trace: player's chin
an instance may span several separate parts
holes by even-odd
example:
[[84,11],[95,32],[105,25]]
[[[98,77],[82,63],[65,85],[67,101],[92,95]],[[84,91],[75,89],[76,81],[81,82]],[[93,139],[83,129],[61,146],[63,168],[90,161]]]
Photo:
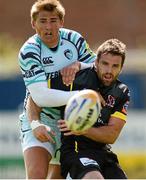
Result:
[[112,84],[113,80],[112,79],[110,80],[105,80],[105,79],[102,81],[105,86],[110,86]]

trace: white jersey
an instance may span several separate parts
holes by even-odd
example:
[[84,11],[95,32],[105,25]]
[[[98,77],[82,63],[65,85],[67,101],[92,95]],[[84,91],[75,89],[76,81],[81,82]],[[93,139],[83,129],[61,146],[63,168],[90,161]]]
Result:
[[[86,63],[92,63],[96,59],[96,55],[92,52],[84,38],[78,33],[75,31],[63,28],[61,28],[60,31],[60,38],[59,43],[56,50],[52,49],[51,49],[44,44],[41,40],[39,36],[36,34],[28,39],[22,47],[19,54],[19,62],[21,70],[26,87],[34,83],[48,81],[48,79],[54,78],[54,77],[58,76],[60,70],[78,60],[78,61]],[[58,119],[60,116],[59,111],[55,108],[43,108],[42,111],[44,113],[50,117],[54,119]],[[25,102],[27,101],[27,98],[29,94],[27,89],[27,92]],[[24,102],[24,108],[25,106],[26,102],[25,104]]]
[[21,49],[19,55],[19,62],[21,70],[27,91],[26,92],[26,96],[24,106],[24,113],[20,116],[21,128],[21,135],[23,151],[31,147],[36,146],[40,146],[48,150],[52,155],[54,163],[58,163],[59,159],[59,155],[56,157],[54,157],[54,153],[56,154],[58,148],[60,148],[60,132],[57,126],[57,120],[60,119],[60,111],[58,108],[48,107],[42,108],[41,117],[41,123],[45,124],[51,127],[51,129],[55,131],[56,134],[55,139],[56,144],[52,144],[48,142],[43,143],[36,139],[32,132],[29,121],[25,112],[25,105],[27,101],[29,94],[28,90],[30,86],[37,85],[33,83],[38,83],[38,85],[45,82],[48,83],[51,79],[56,77],[59,75],[59,71],[63,68],[71,64],[77,60],[84,63],[93,63],[96,58],[96,56],[90,49],[84,38],[78,33],[74,31],[62,28],[60,30],[60,38],[59,43],[56,49],[50,49],[42,42],[40,38],[37,34],[28,39]]
[[28,40],[23,46],[20,51],[19,58],[20,65],[24,80],[26,87],[31,84],[34,83],[48,80],[48,78],[53,78],[57,76],[59,71],[60,70],[78,60],[82,62],[89,63],[93,62],[96,58],[96,56],[90,49],[84,38],[78,33],[74,31],[62,28],[60,30],[60,38],[59,43],[56,50],[51,49],[46,46],[41,40],[38,35],[35,35],[28,39]]

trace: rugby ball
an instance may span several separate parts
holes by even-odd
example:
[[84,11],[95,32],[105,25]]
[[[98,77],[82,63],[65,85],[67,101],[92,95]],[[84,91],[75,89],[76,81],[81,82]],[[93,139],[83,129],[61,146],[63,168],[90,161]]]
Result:
[[65,115],[64,120],[65,118],[67,126],[70,130],[75,131],[84,131],[91,127],[96,122],[99,115],[100,114],[101,106],[99,95],[96,92],[96,91],[88,89],[84,89],[86,90],[81,90],[81,91],[70,98],[66,106],[65,111]]

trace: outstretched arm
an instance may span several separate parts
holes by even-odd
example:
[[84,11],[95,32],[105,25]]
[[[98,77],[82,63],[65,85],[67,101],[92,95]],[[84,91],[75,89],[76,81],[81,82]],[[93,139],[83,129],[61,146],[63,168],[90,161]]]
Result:
[[66,125],[65,120],[59,120],[59,127],[61,131],[62,133],[63,131],[65,136],[72,135],[83,135],[95,141],[107,144],[113,144],[115,142],[119,135],[125,123],[125,121],[121,119],[113,117],[111,117],[108,124],[104,126],[96,127],[92,127],[87,130],[83,132],[72,132],[74,131],[65,132],[69,130]]
[[42,107],[57,107],[61,106],[66,105],[66,104],[70,97],[71,97],[79,91],[65,91],[54,89],[49,89],[47,83],[48,82],[38,82],[40,83],[35,83],[28,86],[28,89],[34,102],[39,106]]
[[121,119],[113,117],[112,116],[109,120],[109,121],[108,125],[103,126],[96,128],[97,127],[93,127],[89,129],[85,132],[85,136],[95,141],[102,142],[100,143],[113,144],[115,142],[119,135],[125,123],[125,121]]

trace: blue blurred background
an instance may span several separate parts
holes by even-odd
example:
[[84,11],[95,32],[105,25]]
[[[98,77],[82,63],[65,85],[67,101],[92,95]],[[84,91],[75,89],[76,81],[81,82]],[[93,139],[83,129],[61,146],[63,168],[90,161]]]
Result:
[[[24,83],[22,79],[21,75],[18,76],[4,79],[0,79],[0,110],[4,111],[17,110],[17,109],[21,103],[22,103],[25,96],[25,88]],[[146,99],[145,101],[146,95],[145,97],[146,87],[145,78],[146,78],[144,73],[138,73],[134,72],[132,73],[128,73],[124,74],[124,73],[120,75],[120,80],[121,80],[128,85],[131,92],[131,100],[129,108],[132,109],[146,109]]]

